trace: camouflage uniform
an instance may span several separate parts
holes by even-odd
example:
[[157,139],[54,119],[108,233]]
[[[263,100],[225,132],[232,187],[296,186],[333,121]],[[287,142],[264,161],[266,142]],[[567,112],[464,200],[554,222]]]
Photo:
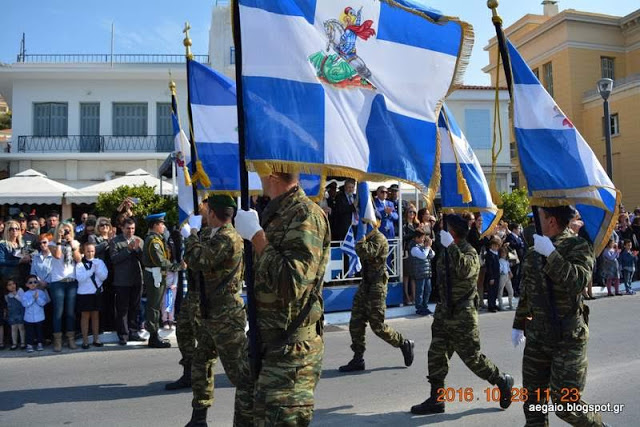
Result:
[[386,237],[376,228],[362,240],[356,244],[356,252],[362,263],[362,280],[354,297],[350,323],[349,327],[352,343],[351,347],[355,355],[354,358],[361,358],[365,351],[365,331],[368,322],[373,332],[379,337],[394,347],[399,348],[404,342],[403,336],[385,323],[386,302],[388,275],[386,267],[386,261],[389,251],[389,247]]
[[[493,384],[497,384],[500,374],[499,370],[485,355],[480,352],[480,343],[477,322],[477,315],[478,297],[476,284],[480,268],[478,255],[474,248],[464,239],[457,243],[453,243],[445,249],[449,257],[449,271],[445,270],[445,255],[439,257],[437,264],[439,282],[439,301],[437,305],[432,326],[432,339],[428,353],[428,377],[433,389],[443,387],[449,368],[449,360],[455,351],[468,368],[481,378]],[[448,299],[447,275],[451,277],[451,295]]]
[[191,369],[193,357],[196,346],[196,336],[201,324],[200,301],[200,289],[190,280],[188,283],[188,289],[186,297],[181,302],[176,324],[176,337],[181,357],[180,364],[187,369]]
[[[512,327],[525,331],[526,339],[523,361],[523,385],[528,391],[528,400],[524,406],[526,426],[548,426],[548,414],[530,411],[528,404],[545,403],[536,401],[538,394],[544,400],[545,390],[549,388],[552,401],[560,405],[561,390],[576,389],[582,391],[585,385],[587,370],[587,357],[586,350],[589,332],[583,313],[588,314],[588,308],[582,303],[582,291],[590,280],[594,261],[593,251],[587,241],[574,235],[568,229],[551,239],[557,249],[543,262],[543,256],[532,250],[528,252],[525,258],[520,300]],[[601,415],[594,413],[560,411],[555,414],[570,425],[591,426],[602,426]],[[547,280],[551,286],[557,314],[557,322],[553,320]],[[578,404],[586,404],[581,400]]]
[[[167,271],[177,271],[181,268],[179,263],[172,263],[169,259],[169,252],[162,235],[152,231],[149,231],[145,239],[143,248],[142,263],[144,267],[143,276],[147,298],[145,328],[151,335],[151,340],[158,335],[159,321],[161,318],[161,307],[166,285],[165,277]],[[162,270],[162,279],[159,287],[155,286],[153,274],[146,269],[158,267]]]
[[201,327],[197,331],[197,346],[193,357],[192,370],[193,408],[207,408],[212,405],[214,398],[214,381],[213,370],[219,356],[229,380],[236,386],[236,399],[234,425],[245,426],[253,426],[251,401],[253,386],[247,361],[248,348],[245,330],[246,322],[246,315],[243,301],[240,294],[244,272],[244,242],[235,230],[231,223],[221,226],[217,231],[211,228],[204,228],[198,236],[190,236],[185,242],[185,259],[190,269],[204,274],[204,285],[202,297]]
[[[330,249],[330,232],[327,217],[318,205],[312,202],[298,186],[272,200],[263,211],[261,224],[269,241],[262,254],[255,261],[255,292],[258,328],[262,342],[261,360],[263,365],[255,387],[255,404],[254,421],[256,426],[305,426],[310,424],[314,408],[314,392],[321,373],[324,345],[322,334],[323,310],[322,283]],[[288,339],[283,339],[287,327],[296,320],[308,301],[312,303],[310,312],[301,325]]]

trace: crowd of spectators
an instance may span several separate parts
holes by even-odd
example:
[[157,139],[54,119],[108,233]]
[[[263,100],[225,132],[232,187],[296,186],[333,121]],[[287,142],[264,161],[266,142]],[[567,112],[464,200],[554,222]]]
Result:
[[[0,302],[0,350],[5,348],[5,328],[10,350],[42,351],[44,344],[51,341],[55,352],[61,351],[63,340],[70,349],[77,349],[76,339],[82,337],[82,348],[101,347],[100,330],[116,330],[121,346],[130,341],[144,341],[144,295],[141,259],[144,241],[136,235],[136,221],[131,212],[134,201],[128,198],[119,208],[117,219],[120,227],[113,226],[109,218],[82,214],[77,224],[71,219],[61,221],[59,213],[52,211],[44,218],[20,213],[12,218],[0,219],[0,281],[3,287]],[[172,316],[178,281],[172,278],[167,290],[164,309],[165,329],[173,328]],[[176,235],[166,234],[172,257],[180,256]],[[94,337],[89,344],[89,329]]]

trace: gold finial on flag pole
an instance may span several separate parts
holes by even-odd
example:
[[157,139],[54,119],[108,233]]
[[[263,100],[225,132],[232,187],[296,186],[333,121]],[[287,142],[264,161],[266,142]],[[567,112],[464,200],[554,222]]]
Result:
[[495,24],[497,22],[502,23],[502,18],[498,15],[497,8],[499,4],[499,0],[487,0],[487,7],[492,10],[492,20]]
[[190,37],[189,36],[189,31],[191,28],[188,22],[185,22],[185,26],[183,30],[183,33],[185,33],[185,37],[183,41],[183,43],[186,49],[186,56],[189,60],[193,59],[193,55],[191,51],[192,41]]
[[169,84],[169,88],[172,94],[175,95],[176,95],[176,84],[172,77],[172,74],[170,70],[169,71],[169,75],[170,79]]

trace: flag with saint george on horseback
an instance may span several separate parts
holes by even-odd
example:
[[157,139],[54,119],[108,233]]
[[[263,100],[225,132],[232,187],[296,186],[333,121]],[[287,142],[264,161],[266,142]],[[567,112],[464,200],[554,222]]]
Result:
[[171,114],[173,131],[176,168],[176,181],[178,200],[178,214],[179,224],[185,223],[194,211],[194,201],[188,169],[191,162],[191,149],[189,141],[184,132],[181,128],[179,120],[175,87],[173,80],[170,84],[171,96],[171,106],[172,110]]
[[437,119],[443,99],[455,84],[460,83],[472,44],[473,32],[468,24],[407,0],[325,0],[321,1],[299,0],[262,1],[258,0],[239,0],[242,43],[242,83],[248,167],[261,173],[273,171],[301,171],[374,180],[396,179],[413,184],[430,197],[434,197],[437,184]]
[[521,170],[527,186],[532,205],[543,206],[574,205],[579,212],[587,235],[593,244],[597,255],[607,244],[617,220],[617,213],[621,198],[620,194],[585,140],[540,83],[512,43],[507,42],[513,76],[513,102],[515,137]]

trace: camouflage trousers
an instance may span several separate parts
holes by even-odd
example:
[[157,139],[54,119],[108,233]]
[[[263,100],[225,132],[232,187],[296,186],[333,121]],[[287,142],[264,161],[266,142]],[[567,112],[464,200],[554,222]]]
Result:
[[179,349],[181,355],[181,359],[179,363],[183,366],[187,367],[191,366],[196,346],[196,336],[201,324],[200,303],[200,298],[199,293],[189,290],[186,297],[182,300],[178,317],[176,323],[176,336]]
[[[527,400],[524,405],[524,410],[527,426],[548,426],[548,414],[532,410],[528,406],[546,402],[547,389],[553,403],[558,405],[566,404],[568,399],[573,403],[581,405],[587,405],[583,400],[576,401],[585,387],[587,371],[587,352],[588,328],[583,325],[574,339],[564,339],[558,342],[549,342],[547,334],[528,333],[523,358],[523,385],[527,390]],[[602,426],[601,414],[595,412],[569,411],[556,411],[556,415],[568,424],[576,426]]]
[[236,388],[234,419],[234,426],[253,426],[252,405],[253,386],[248,361],[248,344],[245,331],[246,317],[243,305],[228,307],[221,307],[222,315],[201,320],[201,326],[198,331],[197,339],[198,343],[194,354],[191,371],[193,396],[192,405],[195,409],[207,408],[212,405],[214,398],[214,378],[213,371],[219,357],[229,380]]
[[428,378],[433,387],[444,387],[445,381],[449,368],[449,361],[455,351],[467,367],[479,377],[495,385],[500,375],[499,369],[480,351],[480,343],[477,322],[477,309],[473,306],[456,310],[451,318],[445,307],[438,303],[432,325],[432,340],[428,352]]
[[359,287],[354,297],[349,327],[352,343],[351,348],[356,355],[362,356],[366,349],[365,337],[367,322],[371,327],[372,331],[379,337],[394,347],[400,347],[404,340],[403,336],[385,323],[387,287],[386,282],[382,282],[369,284],[362,282]]
[[268,349],[263,355],[262,368],[255,386],[255,399],[254,422],[256,427],[277,426],[304,427],[310,424],[313,416],[314,408],[314,393],[321,374],[323,356],[324,352],[324,342],[322,336],[318,336],[313,339],[282,347]]

